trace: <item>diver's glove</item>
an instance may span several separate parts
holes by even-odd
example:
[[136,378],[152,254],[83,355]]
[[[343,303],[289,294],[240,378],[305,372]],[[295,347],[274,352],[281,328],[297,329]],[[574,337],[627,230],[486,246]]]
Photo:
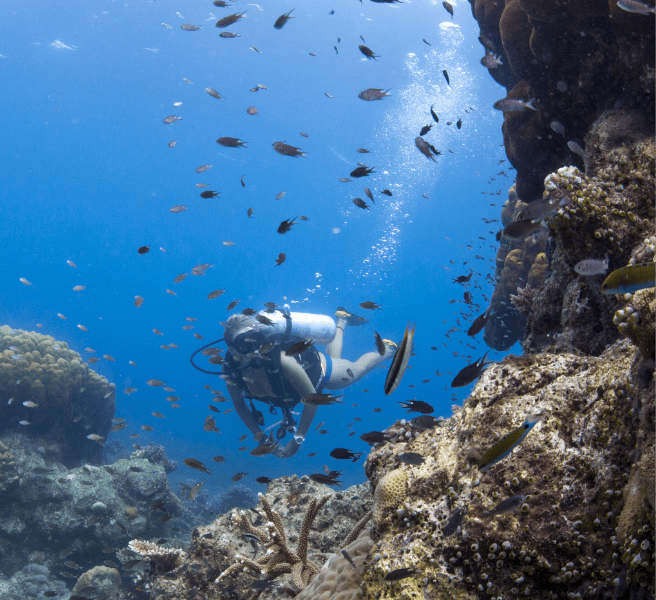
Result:
[[284,447],[280,446],[271,453],[280,458],[288,458],[296,454],[301,446],[304,440],[297,442],[297,436],[294,436]]

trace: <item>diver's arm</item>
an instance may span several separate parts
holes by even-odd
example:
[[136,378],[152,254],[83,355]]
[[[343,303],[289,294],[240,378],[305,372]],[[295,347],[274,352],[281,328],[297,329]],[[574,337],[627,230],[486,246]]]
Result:
[[244,398],[242,395],[240,390],[235,386],[228,385],[228,390],[235,410],[243,422],[254,435],[256,440],[260,439],[264,435],[257,424],[252,413],[246,405]]
[[310,426],[316,413],[317,407],[313,406],[305,405],[302,414],[298,428],[292,438],[280,451],[275,453],[278,457],[285,458],[294,456],[304,441]]

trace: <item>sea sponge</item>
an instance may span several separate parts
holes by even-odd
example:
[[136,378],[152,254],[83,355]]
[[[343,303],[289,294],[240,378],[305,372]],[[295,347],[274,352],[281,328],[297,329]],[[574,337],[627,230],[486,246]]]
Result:
[[362,596],[362,591],[360,585],[363,580],[360,573],[363,569],[366,557],[372,546],[372,541],[368,533],[364,533],[344,549],[349,554],[356,566],[357,570],[348,562],[341,552],[334,554],[308,586],[295,597],[299,600],[353,600]]
[[389,472],[382,477],[375,488],[374,499],[373,517],[376,524],[381,524],[383,514],[386,509],[394,510],[403,501],[407,494],[407,483],[408,477],[406,472],[400,467]]

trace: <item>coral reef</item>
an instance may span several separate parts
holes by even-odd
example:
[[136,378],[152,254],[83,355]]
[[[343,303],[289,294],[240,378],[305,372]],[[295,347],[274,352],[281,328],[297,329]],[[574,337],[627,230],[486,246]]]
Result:
[[371,538],[365,533],[344,548],[353,561],[355,567],[349,562],[341,552],[333,555],[309,585],[296,596],[297,600],[354,600],[361,597],[361,584],[363,580],[361,574],[367,556],[372,546]]
[[[54,459],[69,467],[78,466],[81,459],[96,465],[102,462],[102,446],[86,437],[90,434],[96,434],[105,438],[109,431],[115,408],[115,386],[89,368],[82,360],[79,354],[69,349],[65,342],[56,342],[53,337],[0,326],[0,395],[3,400],[0,404],[0,438],[7,432],[21,428],[32,437],[34,446],[38,446],[44,439],[52,445],[56,441],[58,455]],[[24,402],[31,402],[35,406],[26,406]]]
[[154,464],[162,466],[165,470],[166,474],[169,474],[177,469],[178,465],[176,461],[172,461],[168,459],[166,452],[163,446],[150,442],[147,446],[139,448],[131,454],[130,459],[138,459],[142,458],[147,460]]
[[[565,164],[585,165],[583,159],[571,152],[566,143],[572,139],[580,143],[601,112],[615,106],[639,110],[645,131],[653,130],[654,100],[654,27],[651,18],[621,10],[615,2],[588,0],[584,2],[562,2],[558,0],[508,0],[504,3],[491,0],[470,0],[473,14],[487,43],[502,60],[502,65],[489,71],[492,77],[507,89],[507,96],[525,99],[536,98],[537,111],[505,113],[503,133],[507,156],[517,171],[517,193],[528,202],[541,196],[543,178]],[[557,120],[565,130],[564,137],[549,125]]]
[[[529,596],[533,598],[569,598],[568,592],[595,597],[647,597],[654,592],[654,476],[654,382],[639,379],[640,351],[627,339],[612,345],[600,357],[544,353],[520,358],[510,356],[487,370],[462,408],[442,428],[418,432],[403,420],[387,430],[393,441],[373,449],[366,463],[367,475],[375,482],[389,466],[407,471],[408,484],[404,500],[384,527],[375,526],[371,534],[376,546],[364,573],[365,597],[381,599],[430,598],[434,599]],[[480,456],[501,436],[519,426],[528,413],[542,413],[541,421],[512,454],[484,473],[477,466]],[[507,497],[520,494],[525,497],[522,507],[490,518],[483,513]],[[409,451],[420,453],[427,459],[421,466],[398,465],[397,454]],[[458,531],[446,537],[444,525],[463,507],[468,511]],[[387,573],[400,568],[417,569],[413,575],[398,582],[384,580]]]
[[96,566],[82,574],[78,579],[73,589],[73,594],[77,594],[84,597],[93,598],[102,597],[108,600],[120,600],[122,588],[120,572],[117,569],[104,566]]
[[[194,530],[184,563],[167,572],[151,576],[146,586],[159,600],[200,597],[206,600],[241,600],[252,595],[262,600],[280,597],[276,588],[267,583],[277,568],[291,574],[287,566],[296,564],[295,577],[285,576],[290,582],[283,587],[295,594],[298,590],[293,581],[301,588],[316,574],[318,579],[316,586],[325,585],[319,567],[325,563],[331,553],[352,542],[369,520],[373,499],[368,485],[353,486],[347,490],[336,492],[312,481],[307,477],[290,476],[278,479],[268,484],[266,497],[269,508],[264,504],[249,512],[250,520],[239,509],[220,516],[209,525]],[[268,550],[250,537],[244,537],[242,527],[271,548],[268,555],[262,554]],[[346,569],[338,560],[332,567],[340,573]],[[319,512],[320,499],[326,497],[323,506]],[[358,565],[363,560],[358,550]],[[315,573],[311,565],[315,566],[319,574]],[[296,551],[290,549],[295,543]]]

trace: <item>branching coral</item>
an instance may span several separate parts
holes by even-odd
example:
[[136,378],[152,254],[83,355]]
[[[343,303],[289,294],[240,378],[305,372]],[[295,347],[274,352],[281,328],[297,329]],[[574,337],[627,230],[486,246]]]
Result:
[[[255,536],[267,550],[265,555],[255,560],[237,554],[237,562],[220,574],[216,581],[217,583],[229,576],[244,570],[249,569],[263,575],[263,579],[271,581],[285,574],[291,574],[295,585],[300,589],[305,588],[320,570],[308,557],[308,539],[311,526],[318,512],[328,500],[329,496],[312,500],[308,508],[300,530],[296,553],[290,549],[280,514],[274,511],[264,495],[259,493],[259,498],[262,503],[264,511],[269,520],[263,527],[259,528],[254,527],[244,512],[236,517],[237,525],[243,533]],[[263,590],[254,590],[249,599],[254,600],[259,597]]]
[[128,547],[133,551],[144,557],[148,558],[159,570],[166,572],[171,571],[184,561],[187,556],[183,550],[179,549],[163,547],[151,542],[135,539],[129,542]]

